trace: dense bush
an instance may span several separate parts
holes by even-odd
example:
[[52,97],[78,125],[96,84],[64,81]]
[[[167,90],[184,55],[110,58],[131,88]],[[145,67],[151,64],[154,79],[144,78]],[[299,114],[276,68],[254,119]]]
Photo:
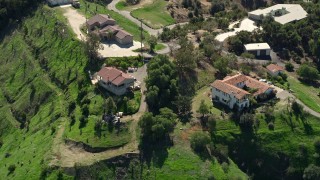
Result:
[[207,133],[203,132],[196,132],[192,134],[191,137],[190,141],[191,147],[194,151],[199,152],[199,153],[204,152],[205,148],[206,150],[206,144],[207,146],[210,142],[210,137]]

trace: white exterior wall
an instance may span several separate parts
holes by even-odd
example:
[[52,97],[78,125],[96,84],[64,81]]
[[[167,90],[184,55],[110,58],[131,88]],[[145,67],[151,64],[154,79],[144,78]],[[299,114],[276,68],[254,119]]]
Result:
[[[247,98],[241,101],[236,100],[238,99],[233,95],[230,95],[221,91],[216,89],[217,88],[212,87],[212,99],[216,99],[217,100],[221,103],[226,105],[231,109],[233,109],[236,103],[239,107],[245,108],[243,107],[249,107],[249,100]],[[218,97],[219,99],[216,98]]]
[[260,50],[253,50],[247,51],[249,50],[245,50],[245,52],[249,52],[250,54],[250,51],[252,52],[252,51],[256,52],[256,56],[260,56],[260,51],[265,50],[266,52],[266,56],[270,56],[270,49],[264,49]]

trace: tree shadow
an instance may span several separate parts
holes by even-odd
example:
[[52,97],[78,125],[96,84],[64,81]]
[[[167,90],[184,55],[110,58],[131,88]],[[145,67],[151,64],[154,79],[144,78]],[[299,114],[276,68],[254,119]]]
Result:
[[168,157],[168,148],[172,147],[173,145],[173,141],[168,135],[164,140],[158,141],[152,141],[149,139],[143,138],[139,145],[139,149],[142,155],[142,160],[145,161],[149,168],[151,166],[151,162],[156,167],[157,167],[161,168]]

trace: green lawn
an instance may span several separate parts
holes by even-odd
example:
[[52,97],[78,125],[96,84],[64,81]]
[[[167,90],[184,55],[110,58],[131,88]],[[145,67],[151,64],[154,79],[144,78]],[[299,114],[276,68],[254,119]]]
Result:
[[167,6],[168,2],[163,0],[154,0],[154,2],[143,7],[132,11],[131,14],[135,17],[143,20],[143,22],[152,28],[156,29],[175,23],[175,21],[171,16],[166,9],[166,4]]
[[73,141],[78,142],[82,142],[91,146],[92,147],[103,147],[108,148],[120,146],[127,144],[130,141],[131,137],[131,132],[129,132],[130,122],[122,126],[121,127],[119,133],[115,126],[109,126],[108,124],[104,124],[102,130],[101,137],[98,137],[95,133],[94,129],[95,123],[95,122],[102,117],[98,116],[91,116],[88,118],[88,122],[84,128],[80,129],[79,128],[79,121],[76,121],[76,122],[73,126],[69,128],[69,127],[65,129],[64,137]]
[[[87,18],[89,18],[93,16],[97,13],[105,14],[109,14],[112,18],[116,20],[117,24],[125,30],[133,35],[135,40],[139,41],[140,39],[140,34],[141,34],[139,26],[138,26],[134,23],[128,19],[121,15],[113,11],[108,10],[106,7],[106,5],[101,5],[96,3],[92,3],[84,0],[80,0],[80,1],[82,5],[79,10],[81,12],[84,14],[86,14]],[[143,32],[143,33],[145,37],[148,37],[148,35],[146,31]],[[85,4],[87,4],[87,11],[86,13],[86,8]]]
[[121,1],[116,4],[116,8],[119,10],[123,10],[126,9],[127,6],[125,2],[123,1]]
[[158,51],[163,49],[167,47],[163,44],[162,43],[158,43],[155,47],[155,51]]
[[294,93],[293,94],[307,106],[315,111],[320,112],[320,98],[318,95],[320,91],[320,89],[312,86],[307,85],[294,78],[290,76],[287,79],[290,84],[290,88],[292,89]]

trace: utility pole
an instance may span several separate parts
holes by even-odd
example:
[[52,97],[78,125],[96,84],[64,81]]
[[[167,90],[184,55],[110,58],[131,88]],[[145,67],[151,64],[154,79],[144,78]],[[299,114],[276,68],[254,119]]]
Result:
[[141,54],[142,60],[144,63],[143,50],[143,46],[142,48],[143,44],[142,46],[143,36],[143,32],[142,23],[142,19],[140,19],[141,27],[140,26],[141,35],[140,33],[141,39]]

